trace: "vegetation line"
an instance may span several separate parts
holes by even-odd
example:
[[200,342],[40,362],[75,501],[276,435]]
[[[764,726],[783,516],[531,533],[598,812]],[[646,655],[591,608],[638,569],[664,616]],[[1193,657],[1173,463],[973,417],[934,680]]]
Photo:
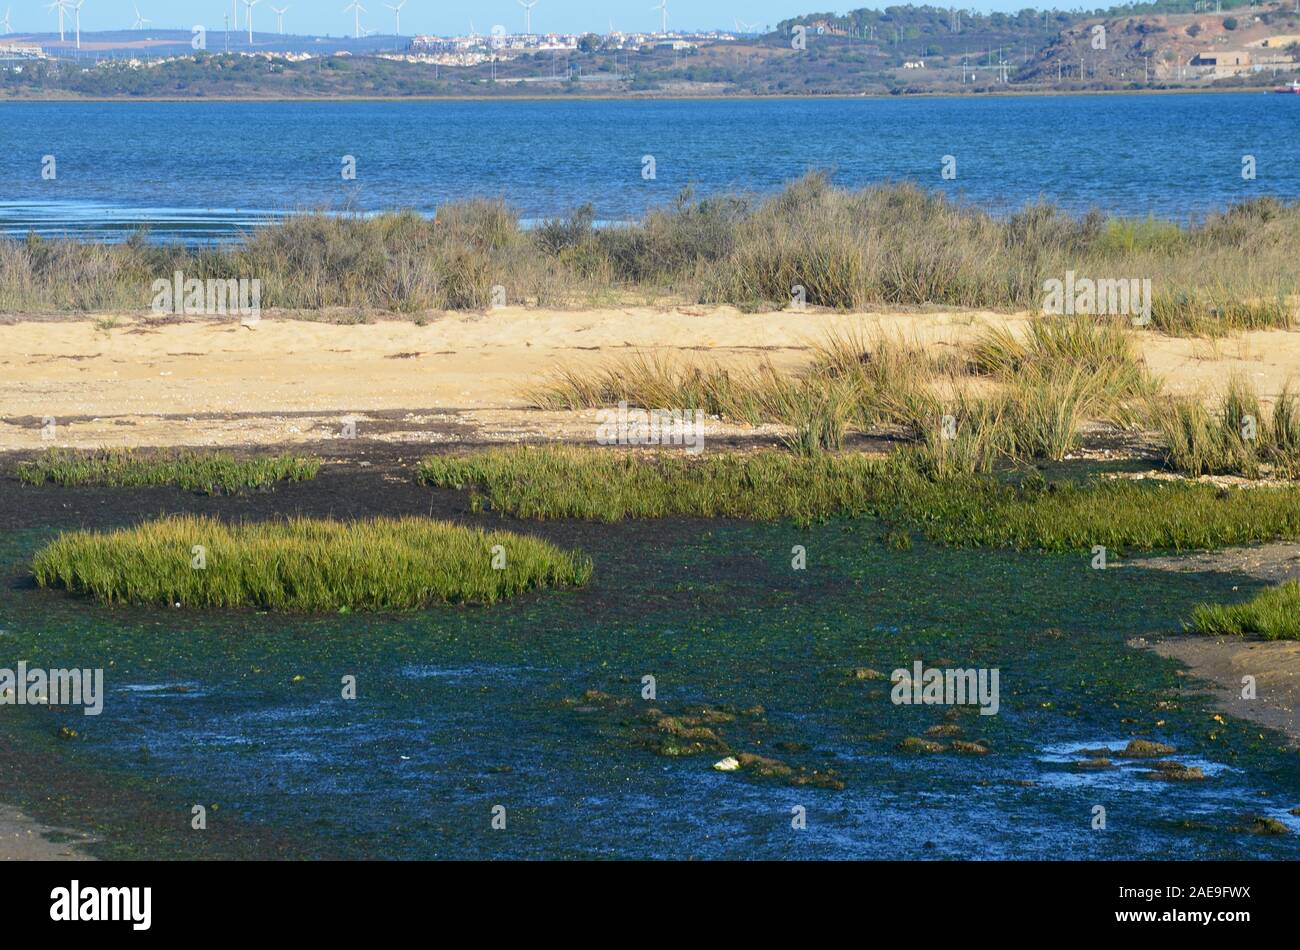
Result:
[[20,480],[29,485],[53,483],[63,486],[136,487],[170,485],[207,494],[227,494],[247,490],[265,490],[282,481],[310,481],[318,475],[322,463],[317,459],[280,455],[238,459],[228,453],[185,450],[173,453],[115,449],[88,451],[52,449],[33,459],[19,463],[16,472]]
[[599,305],[633,297],[734,305],[749,309],[790,307],[795,287],[806,304],[842,309],[914,305],[1041,310],[1046,282],[1074,273],[1090,279],[1151,281],[1150,323],[1163,332],[1204,335],[1294,324],[1300,237],[1300,206],[1266,198],[1244,202],[1191,225],[1153,219],[1112,218],[1096,211],[1077,218],[1050,204],[1035,204],[1002,218],[906,183],[851,190],[835,188],[825,174],[810,174],[768,198],[731,193],[696,199],[689,191],[626,227],[598,228],[590,205],[532,228],[521,227],[518,213],[500,201],[477,200],[443,205],[432,220],[410,212],[367,216],[308,214],[259,229],[231,246],[195,248],[152,245],[141,237],[113,246],[62,240],[0,240],[0,309],[21,312],[87,312],[112,309],[149,309],[156,280],[260,281],[260,307],[313,311],[337,306],[421,315],[434,310],[483,310],[503,302],[547,307]]
[[1300,402],[1287,386],[1268,410],[1247,380],[1233,376],[1218,395],[1168,395],[1135,350],[1135,332],[1118,322],[1078,316],[1032,319],[1024,332],[996,326],[984,330],[968,347],[939,350],[889,335],[838,331],[813,348],[813,361],[800,373],[780,373],[767,361],[747,369],[654,354],[632,354],[596,368],[562,368],[524,392],[534,407],[555,410],[607,407],[623,402],[646,409],[698,410],[745,426],[776,422],[793,428],[787,445],[806,456],[840,448],[849,431],[900,434],[915,465],[936,475],[990,473],[998,464],[1062,460],[1082,447],[1086,422],[1146,433],[1168,469],[1188,475],[1294,478],[1300,475]]
[[472,505],[532,519],[580,518],[611,522],[632,518],[689,517],[729,517],[768,521],[787,519],[803,524],[839,517],[876,516],[946,545],[1002,547],[1053,552],[1086,552],[1101,544],[1115,555],[1133,551],[1209,549],[1300,536],[1300,488],[1226,489],[1211,484],[1094,478],[1078,484],[1048,483],[1036,469],[1006,479],[959,473],[939,476],[918,466],[908,452],[880,458],[854,454],[826,454],[810,458],[776,450],[688,458],[661,453],[650,455],[547,445],[486,450],[471,454],[429,456],[418,465],[418,478],[430,486],[471,491]]

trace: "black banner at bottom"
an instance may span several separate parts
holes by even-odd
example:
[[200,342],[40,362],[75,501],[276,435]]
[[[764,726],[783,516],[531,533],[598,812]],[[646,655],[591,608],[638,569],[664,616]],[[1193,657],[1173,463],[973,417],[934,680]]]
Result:
[[1128,931],[1177,934],[1181,941],[1194,929],[1220,940],[1284,926],[1294,908],[1295,865],[1251,862],[1145,863],[450,863],[213,863],[16,863],[0,866],[0,905],[6,909],[5,935],[66,931],[215,938],[239,936],[340,939],[455,919],[499,936],[513,928],[572,927],[607,921],[614,925],[650,925],[664,913],[744,930],[795,913],[812,913],[829,924],[850,914],[862,934],[920,934],[940,917],[955,926],[959,918],[987,933],[1025,931],[1069,936]]

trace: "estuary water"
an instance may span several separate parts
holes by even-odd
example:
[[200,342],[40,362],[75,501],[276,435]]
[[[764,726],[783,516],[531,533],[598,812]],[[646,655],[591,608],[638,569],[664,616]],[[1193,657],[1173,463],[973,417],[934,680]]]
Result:
[[[598,569],[589,589],[541,594],[487,609],[435,609],[407,615],[272,616],[258,613],[111,609],[59,593],[7,588],[0,594],[0,654],[36,667],[105,667],[104,712],[0,709],[0,725],[34,756],[59,762],[55,788],[84,787],[71,776],[102,775],[159,803],[155,819],[122,824],[123,796],[110,797],[91,818],[60,812],[83,805],[77,797],[43,795],[33,804],[38,817],[109,829],[104,853],[192,855],[241,829],[271,829],[308,854],[417,858],[1289,858],[1300,858],[1300,775],[1283,736],[1216,714],[1169,660],[1123,646],[1125,638],[1175,632],[1196,602],[1246,597],[1259,586],[1234,576],[1091,568],[1089,556],[942,549],[920,541],[908,552],[886,547],[884,526],[865,520],[809,528],[717,522],[566,525],[563,541],[591,552]],[[645,711],[677,715],[698,706],[751,711],[715,727],[734,748],[837,777],[840,790],[714,770],[718,754],[665,755]],[[888,673],[915,663],[1000,670],[998,715],[892,703],[888,681],[856,677],[859,666]],[[1086,750],[1119,749],[1136,736],[1173,746],[1167,757],[1203,772],[1203,781],[1156,778],[1149,763],[1113,757],[1113,769],[1081,767]],[[49,530],[23,530],[0,535],[0,567],[14,579]],[[910,752],[898,745],[938,725],[988,753]],[[193,804],[209,808],[205,836],[189,833]],[[1252,834],[1260,817],[1288,825],[1291,835]],[[807,570],[791,570],[790,550],[797,542],[807,550]],[[342,696],[346,676],[356,676],[356,699]],[[644,699],[645,676],[654,676],[654,701]]]
[[[0,104],[0,234],[70,235],[115,241],[147,223],[155,240],[219,241],[284,214],[308,210],[380,211],[408,208],[430,214],[441,203],[475,197],[503,197],[529,220],[542,219],[590,202],[601,221],[629,220],[691,188],[698,194],[732,191],[765,194],[812,169],[828,169],[842,186],[910,180],[1002,213],[1043,197],[1079,212],[1095,207],[1124,215],[1194,216],[1252,196],[1300,197],[1300,97],[1252,93],[1040,97],[768,100],[76,103],[11,102]],[[955,159],[956,178],[941,177],[944,156]],[[356,177],[344,179],[344,160],[355,159]],[[1243,160],[1253,158],[1254,178],[1243,178]]]

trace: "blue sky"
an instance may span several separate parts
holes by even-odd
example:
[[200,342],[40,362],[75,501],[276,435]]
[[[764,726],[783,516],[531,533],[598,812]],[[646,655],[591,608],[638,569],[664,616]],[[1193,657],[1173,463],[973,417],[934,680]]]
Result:
[[[854,0],[838,5],[819,0],[668,0],[670,28],[732,27],[737,17],[754,24],[772,24],[786,17],[805,12],[852,9],[866,6],[883,7],[898,0]],[[651,9],[659,0],[538,0],[532,19],[534,32],[606,31],[610,24],[623,31],[656,29],[660,22],[659,13]],[[462,33],[468,31],[471,18],[479,32],[486,32],[499,23],[512,32],[524,30],[524,11],[515,0],[408,0],[401,14],[402,32]],[[276,18],[270,7],[289,7],[285,20],[286,32],[342,35],[351,31],[354,14],[341,12],[347,0],[261,0],[254,13],[254,26],[259,30],[274,30]],[[220,30],[231,0],[133,0],[153,28],[188,28],[197,23]],[[83,31],[130,28],[135,18],[132,0],[84,0],[81,19]],[[9,7],[14,32],[52,31],[57,28],[57,17],[45,9],[50,0],[0,0],[0,16]],[[363,26],[391,34],[395,18],[383,0],[360,0],[368,12],[361,17]],[[981,3],[961,3],[963,7],[985,10],[1014,10],[1029,5],[1021,0],[987,0]],[[244,18],[242,1],[239,8],[241,26]]]

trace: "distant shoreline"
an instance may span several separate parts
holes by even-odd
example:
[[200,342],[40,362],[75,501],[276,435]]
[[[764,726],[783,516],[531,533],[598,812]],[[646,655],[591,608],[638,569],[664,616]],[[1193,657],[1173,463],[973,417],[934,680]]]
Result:
[[397,96],[204,96],[200,97],[138,96],[90,97],[66,96],[51,97],[25,96],[0,97],[2,103],[179,103],[412,102],[493,102],[608,101],[631,102],[694,101],[724,102],[771,101],[946,99],[978,99],[1001,98],[1116,96],[1215,94],[1273,94],[1270,87],[1230,88],[1208,88],[1180,87],[1159,89],[1132,89],[1056,90],[1032,89],[975,93],[933,92],[901,93],[747,94],[721,95],[716,93],[647,95],[600,94]]

